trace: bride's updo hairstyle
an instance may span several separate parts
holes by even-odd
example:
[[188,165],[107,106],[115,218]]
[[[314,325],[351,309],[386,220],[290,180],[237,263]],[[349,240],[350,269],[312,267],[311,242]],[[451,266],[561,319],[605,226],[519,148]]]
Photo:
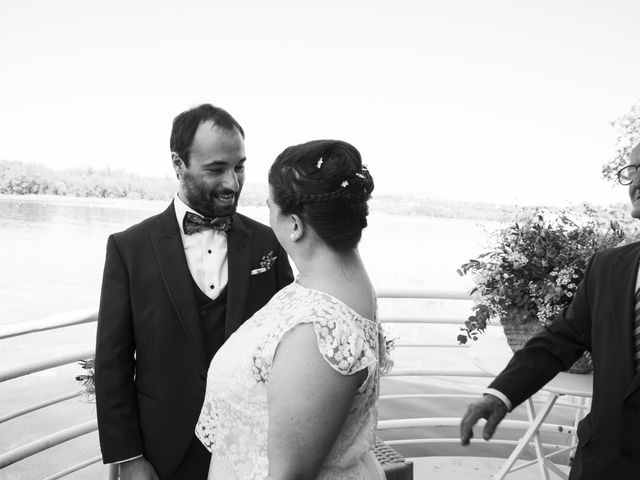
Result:
[[374,188],[374,182],[368,170],[362,163],[361,155],[356,148],[346,142],[335,140],[317,140],[289,147],[277,157],[269,171],[269,183],[272,188],[273,199],[285,215],[296,214],[309,224],[320,238],[331,248],[341,253],[354,249],[361,239],[362,229],[367,226],[368,201]]

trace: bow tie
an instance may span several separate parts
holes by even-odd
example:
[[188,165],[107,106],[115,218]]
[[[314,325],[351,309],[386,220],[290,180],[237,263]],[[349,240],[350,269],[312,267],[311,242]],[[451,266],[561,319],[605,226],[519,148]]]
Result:
[[226,232],[232,228],[232,216],[226,216],[211,218],[201,216],[187,211],[183,219],[183,228],[185,235],[189,235],[209,229],[214,229],[220,231]]

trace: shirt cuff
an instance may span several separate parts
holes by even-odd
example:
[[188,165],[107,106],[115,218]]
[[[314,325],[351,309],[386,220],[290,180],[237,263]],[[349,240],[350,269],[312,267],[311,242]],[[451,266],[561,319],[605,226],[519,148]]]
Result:
[[507,411],[511,411],[512,407],[512,404],[510,400],[501,392],[495,389],[491,388],[487,388],[483,393],[484,394],[490,394],[500,399],[505,405],[507,407]]
[[143,457],[143,455],[141,454],[136,456],[123,460],[112,462],[109,464],[120,464],[133,460]]

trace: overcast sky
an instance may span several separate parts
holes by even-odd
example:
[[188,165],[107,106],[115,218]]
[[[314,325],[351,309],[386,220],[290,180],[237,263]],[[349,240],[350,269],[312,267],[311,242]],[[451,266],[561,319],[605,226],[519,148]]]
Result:
[[149,175],[172,175],[168,144],[171,121],[177,113],[199,103],[210,102],[228,109],[245,128],[248,159],[247,180],[264,182],[269,164],[285,146],[317,138],[340,138],[359,148],[376,181],[379,193],[414,193],[454,199],[504,202],[569,204],[584,201],[603,203],[627,200],[624,187],[613,187],[600,178],[601,165],[614,154],[616,133],[609,124],[640,98],[639,26],[640,1],[566,1],[558,0],[336,1],[112,1],[108,2],[1,0],[0,13],[0,159],[42,163],[55,167],[84,166],[109,167]]

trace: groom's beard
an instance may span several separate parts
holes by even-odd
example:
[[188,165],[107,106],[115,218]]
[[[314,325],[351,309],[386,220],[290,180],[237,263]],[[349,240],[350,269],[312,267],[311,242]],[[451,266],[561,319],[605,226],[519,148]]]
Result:
[[243,184],[239,181],[239,189],[235,192],[223,187],[219,187],[212,189],[206,185],[203,181],[195,176],[190,171],[185,170],[181,182],[183,197],[183,201],[197,212],[207,217],[229,216],[235,214]]

